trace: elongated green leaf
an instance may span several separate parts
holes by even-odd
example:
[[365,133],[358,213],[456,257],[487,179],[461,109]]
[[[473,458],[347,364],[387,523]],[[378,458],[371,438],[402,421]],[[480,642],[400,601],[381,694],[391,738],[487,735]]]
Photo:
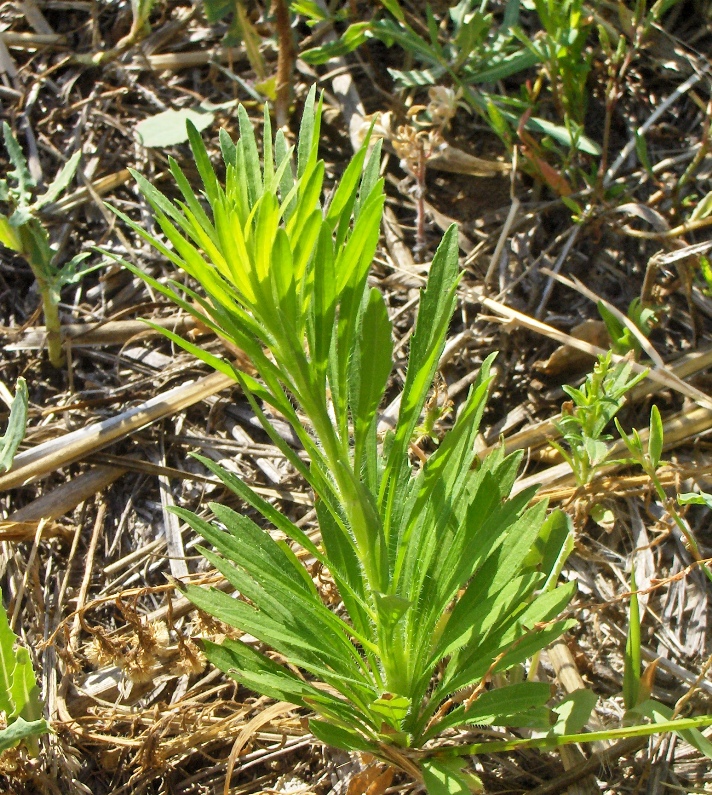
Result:
[[[7,430],[0,440],[0,471],[6,471],[10,469],[16,452],[26,433],[28,406],[28,391],[25,379],[21,377],[16,381],[15,395],[11,404]],[[0,613],[2,609],[0,604]]]
[[11,694],[16,714],[28,721],[36,721],[41,719],[43,710],[35,674],[28,650],[20,645],[15,652],[16,665],[13,673]]
[[368,303],[362,317],[359,345],[356,353],[352,360],[353,364],[351,374],[351,408],[353,417],[355,446],[355,461],[360,463],[365,443],[365,438],[383,396],[392,366],[392,325],[389,319],[386,304],[380,291],[374,288],[369,294]]
[[367,139],[349,163],[330,202],[326,215],[326,222],[333,229],[342,218],[350,218],[352,209],[356,198],[356,193],[362,174],[363,166],[367,152]]
[[313,157],[318,141],[320,125],[320,114],[315,112],[316,85],[314,83],[309,91],[304,104],[304,109],[299,133],[297,151],[297,178],[301,179]]
[[[400,412],[389,459],[389,478],[384,478],[384,487],[398,478],[398,471],[403,462],[404,453],[426,399],[445,340],[447,329],[454,307],[458,268],[457,228],[453,225],[447,231],[437,250],[430,268],[428,282],[421,298],[415,330],[411,344],[406,380],[401,397]],[[396,495],[392,490],[390,496],[391,505]]]
[[13,677],[16,664],[15,645],[17,637],[10,628],[4,606],[2,604],[2,594],[0,590],[0,709],[10,718],[16,716],[19,712],[12,698],[12,691]]
[[539,682],[522,682],[490,690],[486,690],[471,703],[467,709],[465,705],[457,707],[449,713],[425,735],[424,740],[439,733],[447,728],[474,724],[487,725],[502,725],[500,719],[538,707],[544,706],[551,698],[552,694],[550,684]]
[[10,725],[5,728],[0,730],[0,753],[16,746],[21,742],[39,736],[48,732],[50,728],[44,719],[29,722],[20,717],[13,721]]
[[68,186],[76,172],[82,155],[81,151],[76,151],[64,165],[57,176],[48,188],[45,194],[38,198],[33,207],[34,210],[39,210],[55,201],[59,196]]
[[304,706],[304,695],[320,695],[319,691],[293,674],[285,668],[242,642],[225,639],[220,645],[207,640],[199,641],[209,661],[233,678],[249,687],[259,684],[255,689],[273,698]]
[[625,707],[629,710],[635,707],[638,701],[641,675],[641,628],[639,604],[635,574],[635,565],[631,569],[630,585],[631,591],[629,614],[629,623],[624,659],[623,695]]
[[245,159],[245,170],[250,206],[253,206],[262,194],[263,190],[262,172],[261,172],[259,155],[253,126],[244,107],[239,104],[238,109],[238,115],[240,134],[240,139],[243,143]]
[[377,743],[370,743],[358,733],[346,728],[340,727],[324,721],[313,719],[309,721],[309,729],[316,738],[327,745],[349,752],[358,751],[375,753],[378,749]]
[[657,405],[653,405],[651,410],[649,439],[648,444],[648,455],[654,469],[659,466],[662,454],[664,438],[664,431],[661,416]]
[[[676,731],[687,742],[708,758],[712,760],[712,742],[695,727],[683,728],[684,721],[673,719],[673,710],[651,698],[642,703],[637,705],[632,712],[649,718],[655,724],[664,724],[665,728],[660,726],[659,731]],[[712,724],[712,716],[707,715],[697,719],[704,725]],[[680,725],[679,729],[674,728],[676,724]]]
[[2,128],[5,145],[10,161],[15,169],[9,173],[9,177],[15,180],[18,186],[19,198],[19,203],[24,204],[28,203],[32,189],[35,185],[35,182],[31,175],[26,159],[19,144],[7,122],[3,122]]
[[192,453],[193,457],[197,459],[222,481],[226,487],[232,491],[260,513],[278,529],[291,539],[299,544],[312,555],[326,565],[326,561],[317,547],[301,529],[259,495],[240,479],[215,462],[197,453]]
[[476,638],[480,642],[485,641],[490,631],[499,624],[502,619],[514,615],[541,581],[541,575],[530,574],[514,578],[503,587],[498,586],[494,587],[493,583],[480,576],[474,578],[453,610],[442,638],[433,656],[434,660],[448,656],[461,647],[470,643]]
[[187,119],[186,123],[191,149],[206,192],[206,195],[211,204],[217,201],[219,194],[219,187],[215,173],[199,131],[191,121]]
[[712,724],[712,716],[702,716],[696,718],[669,720],[654,723],[569,735],[556,735],[551,733],[544,737],[498,741],[489,741],[459,746],[439,752],[445,756],[451,756],[483,754],[514,751],[518,749],[539,748],[556,748],[571,744],[604,741],[611,741],[631,737],[645,737],[655,734],[673,731],[683,734]]

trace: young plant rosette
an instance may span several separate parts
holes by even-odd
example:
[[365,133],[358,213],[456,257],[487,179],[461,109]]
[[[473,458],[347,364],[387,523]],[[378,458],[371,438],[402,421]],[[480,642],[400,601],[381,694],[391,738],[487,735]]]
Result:
[[[235,594],[185,584],[184,592],[197,607],[260,641],[261,647],[235,640],[201,643],[208,659],[247,688],[316,713],[308,725],[317,739],[342,749],[369,752],[424,781],[430,793],[465,792],[478,784],[459,755],[484,750],[490,745],[442,747],[441,736],[472,725],[518,727],[545,733],[551,746],[583,727],[592,708],[569,710],[576,720],[563,721],[548,707],[553,693],[549,683],[522,680],[523,664],[575,622],[559,617],[575,593],[575,583],[556,584],[571,543],[569,523],[560,512],[547,517],[545,501],[530,507],[533,489],[509,498],[521,456],[493,453],[475,467],[474,443],[491,378],[489,356],[453,426],[424,465],[410,460],[410,445],[436,372],[455,304],[458,279],[457,229],[449,228],[435,254],[421,299],[396,426],[381,439],[377,430],[378,414],[392,371],[392,327],[383,295],[367,281],[377,244],[384,200],[378,142],[369,153],[368,140],[345,170],[328,203],[322,203],[324,164],[317,156],[322,105],[310,91],[296,147],[296,166],[282,130],[272,137],[269,114],[265,110],[261,161],[252,124],[240,106],[238,143],[220,130],[226,185],[221,185],[198,132],[189,126],[190,143],[204,189],[198,198],[174,159],[169,166],[184,200],[172,202],[139,174],[134,175],[167,242],[118,213],[131,228],[201,287],[199,292],[181,282],[166,284],[140,273],[150,285],[249,357],[257,377],[169,332],[162,333],[216,369],[235,378],[272,441],[312,488],[321,536],[320,545],[236,476],[211,461],[198,457],[233,493],[264,516],[266,528],[224,505],[210,504],[216,520],[211,523],[184,509],[174,509],[207,543],[200,551],[233,587]],[[327,607],[295,550],[300,548],[329,573],[343,601],[335,612]],[[272,429],[269,411],[289,421],[308,458],[308,463]]]

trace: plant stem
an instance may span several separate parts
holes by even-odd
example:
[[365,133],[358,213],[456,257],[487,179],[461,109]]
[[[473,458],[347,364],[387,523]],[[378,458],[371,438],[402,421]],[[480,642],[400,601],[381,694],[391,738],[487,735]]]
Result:
[[686,541],[686,546],[693,558],[700,566],[708,579],[712,582],[712,571],[706,562],[701,553],[698,545],[679,513],[675,505],[675,500],[667,496],[661,483],[654,469],[649,465],[644,467],[652,482],[662,504],[679,529]]
[[65,362],[65,355],[62,347],[61,328],[57,297],[49,285],[36,276],[42,300],[49,360],[54,367],[61,368]]
[[280,128],[288,124],[291,93],[292,72],[296,54],[290,22],[290,13],[285,0],[275,0],[274,7],[275,19],[278,43],[278,56],[276,82],[275,113],[277,123]]

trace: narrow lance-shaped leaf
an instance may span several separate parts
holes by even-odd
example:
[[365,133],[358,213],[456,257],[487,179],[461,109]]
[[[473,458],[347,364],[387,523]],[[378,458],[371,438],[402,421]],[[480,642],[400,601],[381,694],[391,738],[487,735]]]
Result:
[[648,444],[648,454],[652,466],[655,470],[659,466],[662,454],[664,438],[664,431],[661,416],[657,405],[653,405],[651,410],[649,439]]
[[250,206],[253,206],[263,193],[262,175],[258,150],[253,127],[244,106],[238,105],[238,116],[240,132],[240,139],[243,143],[243,148],[245,159],[245,176],[247,184]]
[[[403,464],[403,457],[430,388],[440,355],[444,346],[447,329],[454,307],[454,299],[458,273],[457,229],[453,224],[446,233],[434,256],[425,290],[422,294],[415,330],[411,344],[406,380],[401,397],[401,403],[398,421],[388,463],[388,478],[384,478],[383,489],[397,482],[399,469]],[[392,489],[389,495],[391,502],[396,496]]]
[[12,697],[12,689],[13,677],[16,661],[14,647],[17,637],[11,629],[9,625],[6,612],[2,602],[2,593],[0,590],[0,709],[10,718],[17,714]]
[[207,197],[211,204],[217,200],[219,196],[219,187],[216,175],[211,163],[200,133],[192,122],[188,120],[186,123],[191,149],[206,192]]
[[7,471],[11,467],[16,452],[26,433],[28,406],[28,391],[25,379],[21,377],[17,379],[15,395],[11,404],[7,430],[0,440],[0,471]]
[[626,709],[631,709],[637,705],[641,673],[641,652],[640,615],[634,564],[631,569],[631,575],[630,582],[631,592],[629,614],[629,625],[625,651],[624,663],[623,696]]
[[367,305],[362,317],[360,339],[356,354],[353,359],[351,386],[351,404],[354,426],[355,448],[354,458],[357,464],[361,461],[366,435],[381,401],[392,367],[392,325],[389,319],[387,307],[380,291],[375,288],[370,291]]
[[77,150],[71,157],[63,167],[55,179],[51,184],[45,194],[38,198],[34,205],[33,210],[38,210],[54,202],[69,184],[73,178],[78,167],[82,152]]

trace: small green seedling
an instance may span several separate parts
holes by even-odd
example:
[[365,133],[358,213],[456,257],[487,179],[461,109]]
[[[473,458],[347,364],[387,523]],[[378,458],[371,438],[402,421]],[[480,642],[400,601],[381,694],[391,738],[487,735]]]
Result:
[[[0,727],[0,753],[16,746],[23,742],[32,753],[36,753],[37,747],[36,738],[50,730],[42,715],[43,709],[33,668],[27,649],[16,645],[18,638],[10,627],[4,607],[0,604]],[[0,602],[3,596],[0,591]],[[4,716],[4,726],[1,721]]]
[[657,472],[661,462],[664,440],[663,422],[657,406],[653,405],[651,410],[648,443],[646,448],[637,430],[633,429],[630,435],[625,433],[617,420],[615,420],[616,427],[631,457],[631,462],[640,465],[653,484],[658,497],[684,538],[686,547],[695,561],[699,564],[704,574],[712,581],[712,568],[705,560],[689,527],[678,510],[677,503],[684,504],[695,503],[708,504],[704,494],[682,495],[676,499],[667,495]]
[[590,482],[599,468],[607,461],[609,451],[607,443],[613,437],[603,432],[623,405],[625,395],[645,377],[645,372],[632,376],[632,365],[629,361],[612,362],[612,352],[600,356],[596,365],[579,389],[564,384],[563,389],[573,402],[563,408],[560,420],[555,423],[567,447],[554,441],[550,442],[570,465],[579,486],[583,486]]
[[28,406],[28,392],[25,378],[17,378],[15,395],[10,405],[10,413],[7,431],[0,439],[0,472],[10,470],[16,452],[26,433]]
[[[675,719],[675,712],[665,705],[650,697],[653,687],[653,680],[657,663],[653,663],[643,672],[642,664],[641,637],[641,619],[634,565],[631,571],[630,587],[631,591],[629,622],[624,660],[623,700],[626,711],[624,723],[637,723],[641,717],[647,718],[653,723],[668,722]],[[677,732],[679,736],[707,757],[712,759],[712,743],[698,730],[694,728]]]
[[[613,353],[620,355],[625,355],[632,351],[637,359],[641,353],[641,346],[639,341],[628,326],[627,326],[607,308],[603,302],[598,302],[598,311],[606,326],[609,336]],[[643,305],[640,298],[635,298],[629,305],[627,315],[632,322],[642,333],[645,337],[649,336],[657,320],[655,310]]]
[[[199,458],[239,499],[262,515],[268,530],[226,505],[212,503],[213,522],[180,507],[173,510],[206,541],[199,549],[237,593],[186,584],[183,591],[196,606],[259,640],[278,657],[240,640],[202,641],[208,659],[245,687],[311,711],[310,729],[317,739],[344,750],[370,753],[423,781],[431,795],[466,793],[480,786],[468,767],[468,754],[600,739],[581,732],[596,699],[589,696],[553,710],[549,683],[520,680],[521,666],[575,623],[563,614],[576,589],[576,582],[558,583],[558,575],[572,545],[570,526],[558,511],[547,517],[545,501],[530,507],[535,488],[510,497],[522,455],[493,452],[475,468],[475,440],[491,380],[489,356],[449,432],[426,461],[411,459],[411,441],[431,390],[455,305],[459,279],[457,229],[450,227],[437,250],[421,297],[395,429],[379,438],[377,416],[393,371],[392,326],[383,294],[368,285],[368,273],[377,247],[384,201],[379,145],[370,154],[367,142],[348,165],[328,204],[322,201],[324,162],[317,157],[322,106],[310,91],[296,147],[296,165],[282,131],[272,138],[269,113],[264,116],[262,159],[247,111],[239,107],[240,139],[235,143],[223,130],[220,141],[227,179],[221,185],[199,133],[189,126],[190,142],[207,204],[200,201],[175,161],[170,167],[184,201],[173,202],[140,174],[135,176],[170,247],[119,212],[125,223],[201,286],[201,291],[143,276],[149,284],[248,355],[258,376],[165,330],[168,337],[238,383],[268,436],[313,490],[321,538],[320,545],[244,482],[209,459]],[[474,726],[536,729],[544,736],[446,747],[436,741],[445,733]],[[329,609],[295,549],[316,561],[333,580],[342,602],[338,613]],[[308,464],[271,425],[264,406],[277,411],[295,429]],[[663,730],[645,725],[605,732],[605,738]],[[698,718],[668,725],[687,728],[712,721]]]
[[45,193],[38,197],[34,197],[35,182],[30,173],[26,159],[18,142],[7,123],[3,123],[3,133],[5,145],[13,170],[8,173],[7,178],[0,180],[0,203],[4,203],[8,208],[5,214],[0,213],[0,243],[21,255],[29,264],[36,280],[41,297],[45,321],[49,357],[52,364],[58,368],[63,364],[64,356],[62,348],[59,309],[60,291],[64,286],[78,282],[88,271],[78,269],[79,264],[87,257],[89,253],[79,254],[61,266],[56,265],[56,252],[50,244],[48,232],[41,217],[41,211],[56,200],[68,186],[76,173],[81,153],[77,151],[64,166]]

